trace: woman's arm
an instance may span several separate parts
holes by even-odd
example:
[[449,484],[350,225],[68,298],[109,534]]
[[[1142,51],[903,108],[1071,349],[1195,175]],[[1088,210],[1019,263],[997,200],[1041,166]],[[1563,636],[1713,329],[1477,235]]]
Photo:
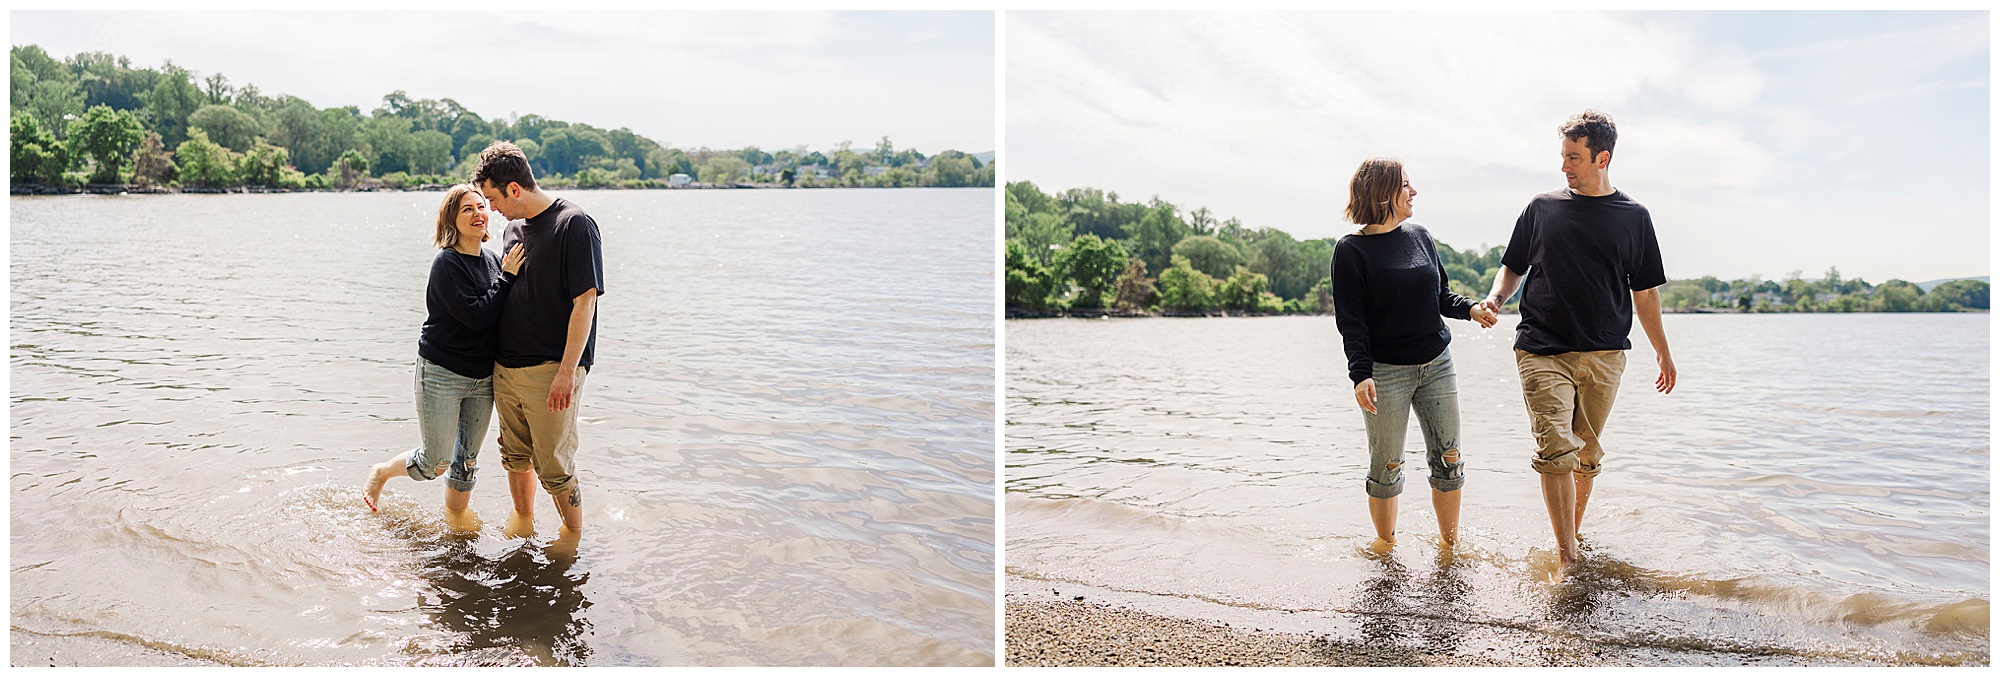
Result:
[[489,282],[472,278],[463,266],[455,265],[441,257],[433,268],[430,291],[452,317],[472,330],[484,330],[496,324],[508,290],[519,268],[522,248],[517,244],[503,262],[501,275]]

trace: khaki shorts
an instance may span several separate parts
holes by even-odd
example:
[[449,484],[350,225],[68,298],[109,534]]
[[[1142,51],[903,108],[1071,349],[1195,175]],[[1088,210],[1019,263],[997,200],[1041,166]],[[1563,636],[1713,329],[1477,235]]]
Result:
[[1592,478],[1599,473],[1604,450],[1600,443],[1600,436],[1613,405],[1626,363],[1626,353],[1621,350],[1573,352],[1549,356],[1539,355],[1516,349],[1517,368],[1537,447],[1533,468],[1541,474],[1573,473]]
[[513,368],[495,365],[493,376],[494,403],[501,427],[500,452],[502,465],[510,473],[534,471],[544,489],[553,496],[560,496],[576,488],[574,457],[578,445],[577,414],[580,407],[581,390],[589,368],[579,368],[576,379],[577,392],[569,408],[560,412],[548,412],[547,401],[550,384],[560,365],[552,361],[529,367]]

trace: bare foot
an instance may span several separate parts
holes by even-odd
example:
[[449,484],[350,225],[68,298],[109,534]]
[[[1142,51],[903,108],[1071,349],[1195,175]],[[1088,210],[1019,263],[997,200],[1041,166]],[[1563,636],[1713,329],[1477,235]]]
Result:
[[387,480],[393,476],[394,469],[388,462],[372,466],[370,477],[364,491],[364,503],[372,512],[377,511],[381,492]]
[[532,536],[535,532],[532,513],[524,514],[519,512],[511,511],[502,533],[509,538],[526,538]]
[[545,552],[553,556],[572,558],[576,555],[577,549],[581,536],[581,530],[573,530],[561,525],[558,530],[558,537],[544,547]]
[[477,533],[483,526],[476,513],[470,509],[455,510],[447,507],[444,511],[444,521],[448,529],[454,532],[463,533]]
[[1364,549],[1364,555],[1377,557],[1389,555],[1393,550],[1396,543],[1392,540],[1384,539],[1378,537],[1373,539]]

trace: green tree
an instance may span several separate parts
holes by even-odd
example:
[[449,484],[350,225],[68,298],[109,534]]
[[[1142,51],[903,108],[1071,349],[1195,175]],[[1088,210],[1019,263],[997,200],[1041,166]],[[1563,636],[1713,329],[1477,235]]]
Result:
[[154,86],[140,97],[144,104],[144,110],[148,118],[153,121],[154,129],[162,135],[166,144],[175,146],[188,139],[187,128],[188,120],[202,105],[203,97],[193,81],[193,74],[169,61],[163,66],[160,77],[155,79]]
[[1017,240],[1027,247],[1038,261],[1047,264],[1054,260],[1056,252],[1076,238],[1074,231],[1059,214],[1040,213],[1024,215],[1018,223],[1010,221],[1008,239]]
[[[1176,245],[1189,234],[1189,229],[1177,214],[1177,208],[1155,197],[1137,216],[1136,222],[1127,222],[1123,229],[1131,241],[1134,254],[1146,262],[1150,270],[1168,267]],[[1079,232],[1085,231],[1079,223]]]
[[120,172],[126,159],[142,138],[144,127],[130,111],[114,111],[107,106],[99,105],[90,109],[81,117],[70,122],[67,142],[73,153],[90,159],[97,165],[89,180],[94,183],[105,184],[119,183]]
[[165,150],[163,139],[157,132],[147,131],[132,156],[133,168],[133,182],[144,187],[164,185],[173,180],[178,172],[172,157],[172,153]]
[[1900,279],[1891,279],[1876,287],[1874,294],[1875,298],[1871,305],[1873,309],[1885,312],[1913,312],[1919,310],[1923,292],[1916,285]]
[[933,158],[925,169],[926,179],[925,185],[944,187],[958,187],[971,185],[972,177],[976,170],[972,158],[959,154],[953,155],[955,151]]
[[253,117],[231,106],[216,104],[204,105],[188,118],[187,124],[190,129],[203,131],[210,141],[221,145],[233,151],[242,152],[248,150],[263,133],[262,125]]
[[408,164],[411,172],[422,174],[443,174],[452,161],[452,140],[449,135],[439,131],[425,130],[410,135]]
[[224,147],[209,140],[205,132],[199,129],[192,129],[188,140],[178,145],[175,153],[181,165],[180,176],[182,184],[207,187],[217,187],[233,185],[236,154]]
[[1019,242],[1007,241],[1006,246],[1006,282],[1005,286],[1006,302],[1009,307],[1020,308],[1035,311],[1046,311],[1052,307],[1056,275],[1034,257]]
[[1071,308],[1104,308],[1106,293],[1112,289],[1119,275],[1125,268],[1129,256],[1124,247],[1115,241],[1107,241],[1092,235],[1076,237],[1062,253],[1060,268],[1067,273],[1068,280],[1078,288],[1076,297],[1071,303]]
[[1173,256],[1186,258],[1195,268],[1212,277],[1222,278],[1230,275],[1245,262],[1242,251],[1232,244],[1223,241],[1213,236],[1193,236],[1181,240],[1173,246],[1171,252]]
[[1159,300],[1163,309],[1179,311],[1204,311],[1214,307],[1215,288],[1217,281],[1193,267],[1185,257],[1173,255],[1171,267],[1161,272],[1157,281]]
[[1268,279],[1263,275],[1254,273],[1243,267],[1238,267],[1222,284],[1217,291],[1217,302],[1224,307],[1235,310],[1250,311],[1260,310],[1260,300],[1268,293],[1269,287]]
[[346,151],[334,161],[327,171],[330,176],[331,184],[344,188],[351,188],[370,175],[370,165],[366,157],[358,151],[350,149]]
[[289,154],[284,148],[272,145],[259,138],[240,158],[236,158],[235,178],[239,184],[272,187],[280,187],[283,183],[282,178],[284,170],[289,166]]
[[1945,282],[1933,288],[1929,295],[1964,308],[1973,309],[1990,309],[1990,286],[1988,282],[1970,279],[1961,279]]
[[10,182],[15,183],[37,183],[53,186],[63,184],[62,174],[69,162],[68,152],[61,141],[43,131],[33,114],[17,109],[10,117]]

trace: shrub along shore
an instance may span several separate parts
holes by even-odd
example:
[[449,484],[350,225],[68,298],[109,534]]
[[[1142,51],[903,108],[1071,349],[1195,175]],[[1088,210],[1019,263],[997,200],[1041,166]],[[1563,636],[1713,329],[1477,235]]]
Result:
[[[1082,187],[1049,194],[1028,181],[1006,184],[1005,296],[1008,318],[1064,317],[1227,316],[1331,313],[1334,305],[1330,279],[1334,238],[1299,240],[1275,228],[1249,229],[1236,218],[1220,219],[1205,207],[1187,210],[1156,197],[1144,203],[1121,202],[1117,193]],[[1971,278],[1921,285],[1894,278],[1878,285],[1842,276],[1836,266],[1814,281],[1795,270],[1780,281],[1756,277],[1724,281],[1713,276],[1670,281],[1660,289],[1663,311],[1691,313],[1864,312],[1986,312],[1989,308],[1989,283]],[[1436,245],[1451,291],[1476,300],[1492,289],[1506,247],[1459,249],[1439,240]]]

